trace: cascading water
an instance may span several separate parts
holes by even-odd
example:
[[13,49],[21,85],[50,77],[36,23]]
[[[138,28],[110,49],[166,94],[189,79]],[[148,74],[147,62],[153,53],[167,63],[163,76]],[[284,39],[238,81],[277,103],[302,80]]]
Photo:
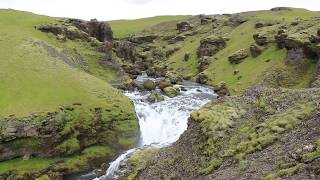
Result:
[[[187,128],[187,124],[188,118],[192,112],[198,109],[205,104],[216,97],[213,91],[209,87],[190,82],[184,82],[181,87],[181,92],[179,96],[173,98],[165,97],[164,101],[153,103],[149,103],[147,99],[151,92],[144,92],[138,91],[128,92],[125,94],[134,101],[135,108],[139,121],[141,135],[138,147],[127,151],[118,157],[115,161],[111,162],[109,168],[104,176],[94,179],[97,180],[104,180],[115,179],[123,173],[120,167],[128,158],[131,154],[146,147],[162,147],[170,144],[178,140],[180,136]],[[156,81],[160,79],[155,79],[149,78],[145,75],[143,76],[139,76],[136,80],[136,84],[142,84],[143,80],[150,79]]]

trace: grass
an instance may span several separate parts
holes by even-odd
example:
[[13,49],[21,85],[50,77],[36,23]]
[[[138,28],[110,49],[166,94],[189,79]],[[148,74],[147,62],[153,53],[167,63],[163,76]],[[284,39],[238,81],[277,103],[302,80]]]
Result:
[[107,22],[110,24],[110,25],[116,38],[122,38],[127,36],[131,34],[136,34],[142,32],[143,30],[147,30],[153,26],[154,26],[162,22],[171,21],[177,21],[184,20],[192,16],[156,16],[154,17],[145,18],[133,20],[116,20]]
[[[117,104],[128,104],[129,105],[129,100],[105,82],[109,81],[115,77],[113,71],[106,71],[99,67],[97,61],[105,55],[99,53],[91,47],[78,41],[68,41],[64,43],[59,42],[53,37],[39,31],[33,27],[45,23],[54,22],[58,19],[12,10],[1,10],[0,13],[0,76],[1,85],[0,90],[0,118],[12,114],[19,116],[23,116],[34,113],[52,110],[59,105],[70,104],[74,102],[80,102],[89,107],[98,106],[109,106],[111,102]],[[67,51],[73,48],[82,53],[89,65],[88,70],[90,74],[76,68],[72,68],[59,59],[50,56],[45,49],[34,44],[34,42],[39,42],[41,41],[45,42],[59,51]],[[101,80],[92,75],[101,75]]]
[[48,160],[46,159],[34,158],[30,160],[14,159],[9,161],[1,162],[0,165],[0,174],[14,170],[17,170],[17,168],[20,172],[25,171],[37,171],[45,169],[49,167],[51,163],[52,163],[56,160],[54,159]]
[[[317,14],[314,12],[303,9],[292,9],[289,11],[284,11],[274,12],[266,11],[257,13],[246,22],[234,28],[224,27],[213,32],[207,30],[208,26],[203,26],[195,27],[196,31],[204,32],[192,37],[188,37],[184,42],[180,43],[181,49],[169,58],[169,66],[184,75],[190,76],[194,76],[198,73],[197,68],[198,62],[198,58],[196,54],[201,39],[212,35],[212,34],[230,38],[225,49],[220,50],[216,55],[208,59],[211,63],[209,67],[205,72],[208,76],[210,85],[216,85],[222,81],[226,82],[229,87],[232,94],[240,94],[244,92],[244,90],[260,81],[267,72],[280,67],[288,77],[294,77],[295,84],[284,84],[284,87],[295,88],[301,88],[308,87],[313,78],[316,65],[315,63],[310,63],[302,74],[297,74],[293,67],[285,66],[284,61],[287,53],[285,49],[279,49],[274,45],[270,45],[262,54],[255,58],[251,57],[246,58],[243,62],[237,65],[233,65],[229,63],[228,58],[229,55],[241,49],[249,49],[250,45],[254,43],[253,34],[257,31],[254,27],[257,21],[274,22],[289,22],[298,18],[308,20]],[[189,52],[191,56],[189,60],[186,63],[183,59],[185,52]],[[239,70],[238,74],[234,76],[234,70]],[[266,29],[272,30],[273,27],[266,27]],[[290,78],[283,81],[291,81]]]
[[304,166],[304,164],[302,163],[300,163],[295,166],[290,168],[284,169],[282,169],[276,173],[268,175],[265,178],[265,180],[272,180],[285,175],[291,175],[295,174],[298,170]]

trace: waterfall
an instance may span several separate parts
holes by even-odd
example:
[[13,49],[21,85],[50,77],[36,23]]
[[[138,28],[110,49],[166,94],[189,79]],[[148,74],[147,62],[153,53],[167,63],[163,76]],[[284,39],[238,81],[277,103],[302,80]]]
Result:
[[[95,179],[97,180],[115,179],[122,174],[120,166],[126,161],[131,154],[143,148],[152,146],[155,147],[163,147],[169,145],[178,140],[180,136],[187,128],[187,122],[189,117],[192,112],[198,109],[208,102],[217,97],[209,87],[190,82],[184,82],[182,85],[183,88],[180,95],[173,98],[165,97],[164,101],[154,103],[150,103],[146,100],[150,93],[151,92],[141,92],[139,91],[127,92],[126,95],[133,100],[139,121],[141,135],[138,147],[129,150],[125,152],[112,162],[110,164],[109,168],[104,176]],[[141,76],[137,78],[136,83],[140,83],[149,78],[145,76]]]

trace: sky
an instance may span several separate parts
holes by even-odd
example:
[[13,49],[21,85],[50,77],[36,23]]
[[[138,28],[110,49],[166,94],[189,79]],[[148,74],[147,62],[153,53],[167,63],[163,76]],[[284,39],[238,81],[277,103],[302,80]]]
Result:
[[4,9],[8,8],[33,12],[39,14],[60,17],[69,17],[89,20],[95,18],[99,20],[131,19],[155,16],[160,15],[186,15],[209,14],[231,13],[255,10],[264,10],[280,6],[306,8],[307,9],[316,11],[320,11],[320,0],[0,0],[0,9]]

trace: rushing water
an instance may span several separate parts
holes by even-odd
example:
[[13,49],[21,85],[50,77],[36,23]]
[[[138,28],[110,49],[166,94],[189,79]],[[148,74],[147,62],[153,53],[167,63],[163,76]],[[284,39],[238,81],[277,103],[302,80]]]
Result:
[[[209,101],[217,97],[209,87],[190,82],[184,82],[181,86],[181,94],[178,96],[173,98],[165,97],[165,100],[161,102],[151,103],[147,102],[147,98],[150,94],[150,92],[143,92],[139,91],[127,92],[126,95],[132,99],[134,103],[136,112],[139,120],[140,130],[140,142],[138,146],[125,152],[112,162],[110,164],[109,168],[104,176],[94,179],[97,180],[106,180],[115,179],[122,173],[121,166],[128,158],[131,154],[144,148],[152,146],[155,147],[162,147],[170,144],[178,140],[180,136],[187,128],[187,124],[188,118],[192,112],[198,109]],[[136,79],[136,83],[141,83],[145,80],[150,79],[146,76],[141,76]],[[156,81],[160,79],[152,79]]]

